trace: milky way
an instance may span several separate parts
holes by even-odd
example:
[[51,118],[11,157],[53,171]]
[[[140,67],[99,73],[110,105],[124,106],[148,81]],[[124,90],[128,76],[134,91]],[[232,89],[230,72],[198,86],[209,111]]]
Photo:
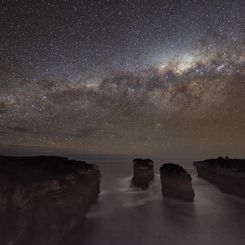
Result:
[[1,1],[0,74],[0,144],[3,153],[7,149],[42,149],[42,151],[55,151],[96,154],[139,154],[170,158],[212,156],[226,154],[239,157],[244,156],[245,128],[245,72],[244,1],[126,1],[63,1]]

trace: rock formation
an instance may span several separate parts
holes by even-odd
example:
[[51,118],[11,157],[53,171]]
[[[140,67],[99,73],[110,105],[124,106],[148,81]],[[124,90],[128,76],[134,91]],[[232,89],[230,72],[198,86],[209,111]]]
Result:
[[151,182],[154,178],[154,172],[153,161],[149,159],[134,159],[133,162],[134,175],[132,179],[132,182],[133,186],[142,188],[143,189],[147,189],[149,186],[150,180]]
[[98,197],[100,186],[100,173],[97,166],[83,162],[70,160],[62,157],[48,157],[44,156],[34,157],[8,157],[0,156],[0,244],[7,245],[15,245],[19,244],[32,245],[38,245],[59,244],[73,229],[82,224],[85,218],[85,214],[89,207]]
[[190,175],[191,174],[188,174],[184,168],[176,164],[170,163],[166,164],[163,164],[160,170],[162,189],[163,196],[183,201],[193,201],[194,199],[195,194],[191,184],[192,179]]
[[217,186],[221,190],[226,193],[234,195],[245,198],[245,159],[231,159],[227,157],[225,158],[220,157],[216,159],[210,159],[202,161],[195,162],[193,163],[197,170],[198,176],[203,178]]

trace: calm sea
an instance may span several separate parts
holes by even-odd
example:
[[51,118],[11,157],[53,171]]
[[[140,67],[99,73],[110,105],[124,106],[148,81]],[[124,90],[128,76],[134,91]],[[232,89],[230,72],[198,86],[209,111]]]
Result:
[[173,245],[235,245],[245,245],[245,200],[222,193],[212,185],[200,178],[196,177],[195,171],[192,167],[192,163],[187,161],[183,164],[192,175],[193,179],[193,184],[196,194],[194,203],[183,203],[172,200],[163,199],[161,192],[161,186],[159,176],[159,163],[155,164],[156,177],[150,188],[146,191],[136,190],[130,187],[130,180],[132,176],[132,162],[128,161],[122,162],[115,161],[99,163],[99,161],[95,163],[98,164],[102,173],[102,182],[101,193],[98,201],[90,210],[87,215],[87,219],[85,225],[76,231],[65,243],[67,245],[125,245],[129,244],[136,245],[156,245],[160,244]]

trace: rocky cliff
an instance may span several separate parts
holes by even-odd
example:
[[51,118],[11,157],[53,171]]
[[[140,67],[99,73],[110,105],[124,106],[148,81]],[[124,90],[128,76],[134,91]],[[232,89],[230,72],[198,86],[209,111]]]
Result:
[[197,170],[198,176],[203,178],[217,186],[221,190],[226,193],[234,195],[245,198],[245,160],[241,159],[236,159],[224,158],[220,157],[216,159],[210,159],[202,161],[195,162],[193,163]]
[[132,182],[133,186],[142,188],[143,189],[147,189],[149,186],[150,180],[151,182],[154,178],[154,172],[153,161],[149,159],[134,159],[133,162],[134,175],[132,179]]
[[176,164],[170,163],[166,164],[163,164],[160,170],[162,189],[163,196],[170,198],[176,199],[182,201],[193,201],[194,199],[195,194],[191,184],[192,179],[190,175],[191,174],[188,174],[184,168]]
[[90,206],[98,197],[100,186],[100,173],[97,166],[83,162],[70,160],[60,157],[48,157],[44,156],[34,157],[8,157],[0,156],[0,244],[3,245],[30,245],[39,245],[58,244],[75,228],[83,223],[86,212]]

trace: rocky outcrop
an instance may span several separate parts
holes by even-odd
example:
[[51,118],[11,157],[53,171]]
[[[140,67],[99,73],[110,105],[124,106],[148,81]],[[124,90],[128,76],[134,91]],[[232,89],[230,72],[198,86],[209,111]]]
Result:
[[142,188],[143,189],[147,189],[149,186],[150,180],[151,182],[154,178],[154,172],[153,161],[149,159],[134,159],[133,162],[134,175],[132,179],[132,182],[133,186]]
[[210,159],[202,161],[195,162],[193,163],[196,168],[199,177],[201,177],[212,183],[218,187],[222,191],[226,193],[234,195],[245,198],[245,159],[231,159],[227,157],[225,158],[220,157],[216,159]]
[[74,229],[84,221],[86,212],[90,206],[98,197],[100,186],[100,173],[98,167],[94,165],[79,161],[75,161],[60,157],[48,157],[44,156],[36,157],[6,157],[0,156],[0,244],[7,245],[23,245],[39,245],[58,244]]
[[185,201],[190,202],[194,200],[195,193],[194,192],[191,181],[192,181],[190,174],[188,174],[184,168],[176,164],[170,163],[166,164],[163,164],[160,170],[162,189],[163,196],[166,197],[176,199],[181,201]]

